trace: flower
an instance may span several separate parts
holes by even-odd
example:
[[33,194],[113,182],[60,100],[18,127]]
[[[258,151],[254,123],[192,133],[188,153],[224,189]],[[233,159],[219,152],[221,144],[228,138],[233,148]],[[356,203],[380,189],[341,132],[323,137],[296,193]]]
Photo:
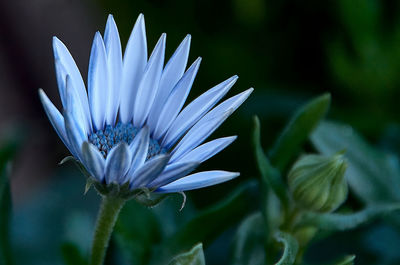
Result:
[[128,186],[131,191],[144,188],[161,193],[179,192],[213,185],[235,178],[239,173],[216,170],[196,173],[189,175],[198,165],[216,154],[235,140],[236,136],[219,138],[203,144],[206,138],[216,130],[233,111],[237,109],[252,92],[252,88],[228,99],[214,107],[236,82],[237,76],[232,77],[205,92],[183,108],[201,62],[200,57],[185,71],[188,58],[191,36],[187,35],[164,67],[166,33],[162,34],[151,55],[148,60],[144,16],[140,14],[132,31],[123,56],[117,27],[112,15],[108,17],[104,38],[97,31],[92,46],[88,71],[87,92],[80,73],[71,55],[65,45],[57,38],[53,37],[53,46],[57,81],[63,108],[62,113],[55,107],[43,91],[38,91],[46,113],[56,132],[72,154],[96,181],[104,186]]
[[288,175],[288,184],[293,197],[298,204],[305,209],[317,212],[331,212],[335,210],[346,200],[348,192],[348,186],[345,178],[345,174],[347,167],[347,163],[342,152],[336,154],[331,156],[317,155],[312,154],[301,157],[293,166]]

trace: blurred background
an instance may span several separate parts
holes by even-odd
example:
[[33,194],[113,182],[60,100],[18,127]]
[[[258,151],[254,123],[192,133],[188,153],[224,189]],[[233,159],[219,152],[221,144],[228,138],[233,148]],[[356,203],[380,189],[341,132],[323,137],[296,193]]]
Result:
[[[58,162],[69,154],[51,126],[38,99],[37,90],[42,87],[56,105],[61,106],[56,83],[52,50],[52,36],[56,36],[66,44],[86,80],[91,43],[96,30],[103,33],[108,14],[113,14],[119,28],[123,48],[139,13],[144,13],[149,49],[153,48],[161,33],[167,32],[167,59],[187,33],[193,35],[189,64],[201,55],[203,61],[189,97],[189,101],[207,89],[235,74],[241,77],[229,94],[233,95],[252,86],[256,89],[249,99],[211,138],[223,135],[239,135],[238,140],[223,152],[203,165],[200,169],[223,169],[241,172],[241,177],[235,181],[205,190],[189,192],[190,205],[179,213],[179,196],[172,211],[184,219],[191,209],[202,209],[226,196],[227,192],[241,183],[258,175],[250,146],[251,118],[256,113],[261,119],[264,146],[269,147],[294,110],[314,96],[327,92],[332,93],[332,104],[328,117],[352,125],[369,140],[383,149],[395,153],[400,151],[400,131],[398,111],[398,100],[400,93],[400,2],[393,0],[340,0],[336,1],[264,0],[179,0],[175,1],[157,0],[97,0],[20,0],[8,1],[2,0],[0,4],[0,140],[17,134],[22,140],[13,168],[11,182],[14,213],[13,236],[19,250],[36,254],[35,264],[58,264],[59,243],[78,233],[88,243],[91,239],[91,232],[84,227],[92,228],[99,199],[93,190],[84,196],[84,176],[72,165],[59,166]],[[231,228],[205,252],[211,264],[224,264],[223,251],[230,247],[223,238],[229,238],[235,228]],[[394,242],[400,243],[400,239],[394,235]]]

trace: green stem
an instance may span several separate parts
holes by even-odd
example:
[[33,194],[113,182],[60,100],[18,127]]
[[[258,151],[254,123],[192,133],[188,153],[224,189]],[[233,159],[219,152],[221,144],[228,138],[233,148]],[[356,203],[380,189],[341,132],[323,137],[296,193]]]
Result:
[[92,250],[90,264],[93,265],[103,265],[105,255],[113,229],[118,217],[119,213],[125,202],[123,199],[110,196],[103,196],[102,202],[99,211],[96,223],[95,231],[92,246]]

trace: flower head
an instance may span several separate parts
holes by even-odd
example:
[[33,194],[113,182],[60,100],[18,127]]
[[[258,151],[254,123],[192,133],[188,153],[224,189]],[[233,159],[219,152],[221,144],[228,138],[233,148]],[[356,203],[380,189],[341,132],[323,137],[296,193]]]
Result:
[[305,209],[318,212],[331,212],[338,208],[347,198],[348,188],[347,182],[345,178],[345,174],[347,167],[347,163],[342,153],[338,153],[332,156],[314,155],[306,155],[300,158],[293,166],[288,175],[288,185],[296,202]]
[[158,192],[178,192],[205,187],[229,180],[240,174],[216,170],[196,173],[189,175],[199,164],[215,155],[235,140],[235,136],[221,138],[203,143],[250,94],[252,89],[247,90],[216,105],[235,83],[238,76],[232,77],[207,91],[183,108],[201,62],[200,57],[185,71],[188,58],[191,36],[187,35],[164,67],[166,34],[162,34],[148,60],[144,16],[139,15],[130,37],[123,56],[118,32],[113,16],[109,15],[103,39],[98,31],[94,38],[90,58],[87,85],[87,92],[81,75],[73,59],[65,45],[54,36],[53,43],[57,80],[63,108],[62,114],[40,89],[40,97],[49,119],[61,139],[73,155],[83,166],[97,183],[105,187],[112,185],[135,190],[144,188]]

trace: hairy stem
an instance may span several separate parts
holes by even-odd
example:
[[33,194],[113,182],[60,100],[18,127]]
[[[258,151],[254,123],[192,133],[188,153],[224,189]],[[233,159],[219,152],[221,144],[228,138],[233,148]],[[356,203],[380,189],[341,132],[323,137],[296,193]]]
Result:
[[111,196],[103,196],[102,202],[99,211],[97,219],[96,224],[92,246],[90,265],[102,265],[104,261],[105,254],[107,249],[112,232],[118,217],[120,211],[124,204],[125,200]]

